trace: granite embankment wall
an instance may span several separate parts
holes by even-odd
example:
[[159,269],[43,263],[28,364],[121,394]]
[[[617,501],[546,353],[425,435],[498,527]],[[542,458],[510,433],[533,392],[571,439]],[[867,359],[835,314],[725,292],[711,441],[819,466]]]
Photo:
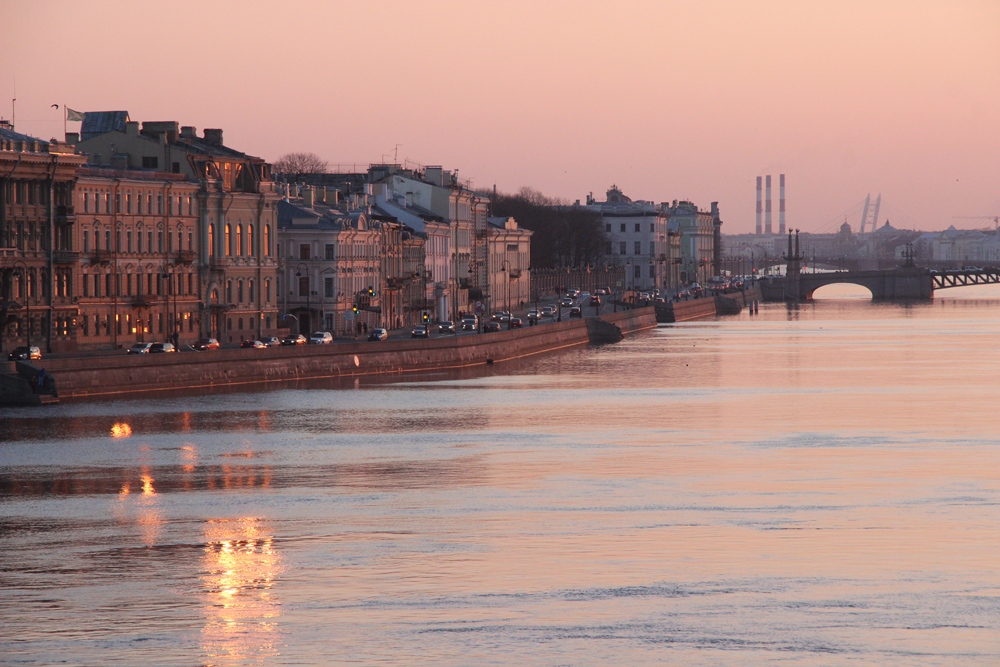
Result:
[[504,361],[592,342],[611,342],[628,333],[657,326],[653,307],[605,315],[600,319],[577,319],[491,334],[371,343],[365,342],[324,346],[302,346],[161,355],[122,355],[64,359],[47,359],[43,362],[47,372],[55,381],[60,400],[91,400],[109,397],[140,396],[165,391],[173,393],[195,392],[246,385],[292,382],[300,380],[411,372],[457,368]]
[[739,292],[733,292],[718,296],[666,304],[656,309],[657,321],[667,323],[689,321],[717,315],[736,314],[749,303],[762,300],[759,289],[755,288]]

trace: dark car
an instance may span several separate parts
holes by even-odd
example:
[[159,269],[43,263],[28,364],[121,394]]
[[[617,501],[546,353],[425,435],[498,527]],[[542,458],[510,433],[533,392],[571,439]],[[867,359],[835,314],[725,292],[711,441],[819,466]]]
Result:
[[140,342],[134,344],[127,350],[127,354],[148,354],[150,350],[151,343]]
[[281,340],[279,338],[272,336],[261,338],[261,342],[267,347],[278,346],[281,344]]
[[41,359],[42,356],[39,348],[34,346],[29,347],[25,346],[19,346],[9,353],[8,359],[12,361],[17,360],[32,360]]
[[509,327],[512,329],[515,328],[523,328],[523,323],[522,319],[517,317],[511,318]]
[[429,338],[429,332],[427,327],[423,325],[416,325],[411,331],[411,338]]
[[453,322],[449,321],[443,321],[438,324],[438,330],[439,334],[455,334],[456,332],[455,326]]
[[483,329],[483,333],[499,332],[503,329],[499,321],[490,321],[484,325]]
[[294,335],[290,335],[284,338],[281,343],[282,346],[288,346],[303,345],[307,344],[308,340],[304,335],[300,334],[296,334]]
[[582,312],[580,306],[574,306],[569,309],[569,317],[582,317]]
[[168,353],[174,353],[177,351],[173,344],[166,342],[155,342],[150,345],[149,354]]
[[478,326],[477,319],[474,317],[467,317],[462,320],[462,331],[476,331]]
[[241,348],[250,349],[260,349],[268,347],[264,342],[257,340],[246,340],[241,343]]
[[376,328],[371,330],[368,336],[368,341],[386,341],[388,337],[388,333],[386,329],[380,328]]
[[197,350],[205,351],[210,350],[218,350],[220,346],[219,342],[213,338],[203,338],[196,340],[192,347]]
[[599,296],[595,295],[590,297],[589,301],[589,305],[593,307],[600,306],[601,304],[601,300]]

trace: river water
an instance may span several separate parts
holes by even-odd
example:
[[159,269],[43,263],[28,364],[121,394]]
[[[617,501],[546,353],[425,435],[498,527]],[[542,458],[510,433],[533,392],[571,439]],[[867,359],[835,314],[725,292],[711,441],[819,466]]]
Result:
[[580,348],[471,372],[213,397],[69,405],[37,410],[0,410],[0,664],[295,665],[331,664],[538,665],[1000,665],[1000,291],[946,290],[927,305],[874,304],[847,291],[795,308],[766,303],[759,314],[664,326],[610,346]]

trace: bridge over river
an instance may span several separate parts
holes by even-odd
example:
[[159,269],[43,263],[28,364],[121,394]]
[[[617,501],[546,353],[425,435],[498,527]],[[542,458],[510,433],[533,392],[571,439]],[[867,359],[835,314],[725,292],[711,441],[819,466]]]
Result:
[[898,300],[931,299],[936,290],[965,286],[1000,283],[1000,268],[986,268],[951,270],[941,272],[912,265],[906,265],[887,270],[807,273],[792,270],[783,278],[762,281],[762,293],[765,300],[810,300],[818,288],[828,285],[843,283],[861,285],[870,291],[874,300]]

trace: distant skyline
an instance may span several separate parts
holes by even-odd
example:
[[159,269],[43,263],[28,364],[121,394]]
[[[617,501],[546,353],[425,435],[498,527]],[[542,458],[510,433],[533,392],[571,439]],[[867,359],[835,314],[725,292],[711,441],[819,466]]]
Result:
[[787,174],[787,225],[809,232],[836,231],[847,212],[856,231],[865,195],[882,195],[882,216],[901,228],[992,227],[992,220],[956,216],[1000,216],[1000,3],[994,0],[771,2],[468,2],[374,3],[338,2],[66,2],[17,0],[4,6],[5,35],[0,44],[0,118],[10,120],[16,78],[17,130],[45,139],[63,137],[62,105],[81,111],[127,109],[134,121],[175,120],[181,124],[224,129],[225,144],[272,161],[291,151],[313,151],[333,165],[403,160],[455,169],[475,187],[513,192],[525,185],[567,201],[601,198],[613,183],[631,198],[662,201],[689,199],[705,209],[718,200],[726,233],[754,232],[756,176],[772,174],[777,212],[777,174]]

